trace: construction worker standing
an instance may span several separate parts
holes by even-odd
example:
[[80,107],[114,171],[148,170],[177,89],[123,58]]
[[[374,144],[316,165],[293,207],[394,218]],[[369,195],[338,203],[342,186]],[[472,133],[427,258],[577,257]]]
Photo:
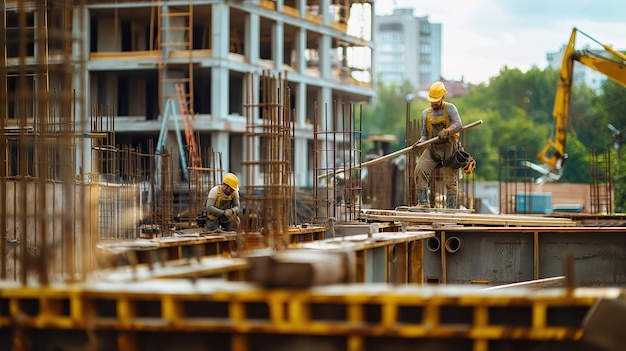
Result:
[[223,179],[222,184],[215,186],[209,191],[205,206],[207,214],[206,228],[211,231],[222,229],[228,231],[232,231],[237,229],[239,224],[239,213],[241,208],[239,196],[239,182],[237,177],[231,173],[227,173]]
[[442,168],[446,192],[446,208],[457,208],[458,174],[459,164],[450,165],[450,161],[458,151],[460,147],[457,134],[462,128],[462,120],[455,105],[444,101],[446,90],[445,85],[441,82],[436,82],[431,85],[427,98],[432,106],[422,111],[422,127],[421,136],[418,143],[438,136],[438,140],[427,145],[421,154],[414,173],[417,191],[418,204],[415,208],[430,208],[428,192],[431,173],[436,168]]

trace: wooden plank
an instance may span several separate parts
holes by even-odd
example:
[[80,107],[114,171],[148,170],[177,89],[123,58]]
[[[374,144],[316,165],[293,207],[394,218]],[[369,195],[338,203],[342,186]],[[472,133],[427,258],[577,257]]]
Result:
[[156,279],[179,278],[197,278],[222,274],[246,270],[249,266],[247,260],[240,258],[232,258],[211,257],[201,259],[200,262],[189,262],[189,260],[179,261],[171,261],[164,265],[155,265],[151,269],[149,264],[141,264],[134,267],[130,266],[113,269],[96,271],[92,273],[92,277],[99,281],[112,282],[127,282]]
[[443,213],[435,211],[431,212],[412,212],[388,210],[364,210],[360,215],[362,219],[382,221],[397,221],[413,223],[426,223],[430,224],[437,223],[452,223],[470,225],[478,225],[523,226],[576,226],[576,222],[569,219],[536,216],[512,215],[494,215],[482,214],[460,213]]

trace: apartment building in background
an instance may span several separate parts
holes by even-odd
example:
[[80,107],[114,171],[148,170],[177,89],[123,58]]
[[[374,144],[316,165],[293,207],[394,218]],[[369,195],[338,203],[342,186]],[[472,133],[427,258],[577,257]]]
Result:
[[[56,56],[67,52],[47,52],[45,58],[39,56],[44,49],[36,39],[47,22],[65,21],[61,26],[71,26],[74,41],[65,47],[71,51],[75,87],[80,98],[75,100],[86,114],[103,111],[114,119],[115,141],[117,145],[137,145],[145,150],[150,143],[158,140],[168,101],[175,98],[179,86],[189,104],[192,126],[199,147],[220,151],[224,170],[242,176],[242,160],[249,159],[244,146],[247,113],[255,113],[260,120],[259,111],[246,111],[247,105],[257,104],[267,88],[261,86],[259,77],[265,72],[284,78],[289,86],[289,105],[293,111],[294,182],[296,186],[311,186],[313,181],[314,122],[317,113],[319,128],[349,129],[345,112],[333,107],[370,102],[374,95],[371,74],[371,60],[357,63],[350,59],[358,51],[361,58],[372,57],[373,44],[369,37],[373,19],[373,0],[117,0],[84,0],[75,2],[71,14],[62,18],[41,18],[44,11],[20,11],[29,6],[55,6],[44,1],[5,1],[6,15],[4,25],[7,32],[25,23],[34,27],[31,46],[23,53],[7,33],[7,94],[12,97],[18,85],[38,86],[35,78],[23,81],[29,75],[23,69],[39,70],[43,65],[29,67],[23,62],[46,60],[48,86],[52,89],[59,88],[55,74]],[[8,98],[7,119],[12,122],[35,110]],[[174,119],[167,121],[167,147],[177,154],[176,129]],[[20,20],[18,15],[25,12],[28,18]]]
[[438,23],[430,23],[428,16],[420,17],[415,17],[411,8],[394,9],[392,15],[376,16],[375,21],[374,40],[376,44],[376,50],[374,54],[373,64],[376,69],[376,79],[386,83],[402,84],[407,79],[415,89],[431,82],[441,79],[442,37],[442,26]]

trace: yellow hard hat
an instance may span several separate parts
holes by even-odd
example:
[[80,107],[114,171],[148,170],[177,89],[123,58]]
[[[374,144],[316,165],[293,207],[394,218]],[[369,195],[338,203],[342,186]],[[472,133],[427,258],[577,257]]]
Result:
[[431,102],[435,102],[440,101],[444,97],[447,92],[443,83],[438,81],[432,84],[429,90],[429,93],[427,99]]
[[231,173],[227,173],[224,177],[223,180],[223,184],[225,184],[231,187],[233,190],[238,191],[239,189],[238,184],[239,182],[237,176]]

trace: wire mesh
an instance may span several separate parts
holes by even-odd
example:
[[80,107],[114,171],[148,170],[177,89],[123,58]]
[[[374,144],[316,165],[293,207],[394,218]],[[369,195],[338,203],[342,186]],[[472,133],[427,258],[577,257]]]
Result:
[[[316,103],[314,130],[314,213],[314,222],[324,222],[330,218],[342,223],[355,222],[362,207],[361,191],[362,187],[362,139],[361,126],[357,131],[354,126],[354,118],[355,112],[352,104],[339,104],[335,103],[333,107],[333,113],[328,113],[328,105],[321,113]],[[362,116],[362,108],[360,112]]]

